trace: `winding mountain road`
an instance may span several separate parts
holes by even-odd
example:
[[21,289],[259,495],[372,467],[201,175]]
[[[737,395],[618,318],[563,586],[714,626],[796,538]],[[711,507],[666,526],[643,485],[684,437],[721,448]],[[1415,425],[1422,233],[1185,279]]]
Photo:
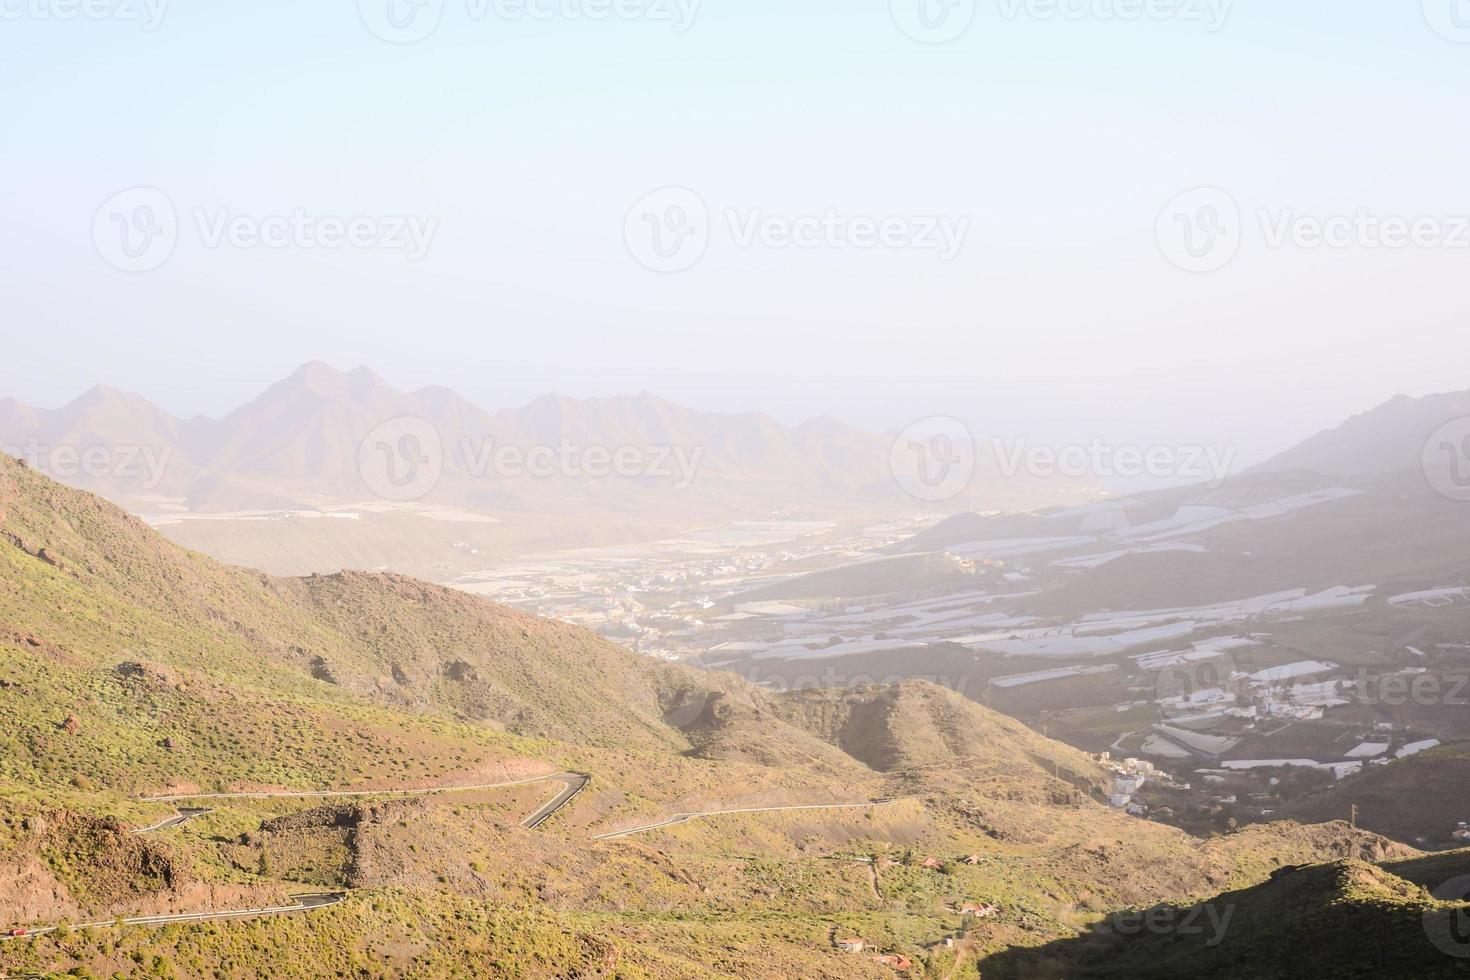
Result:
[[[355,798],[374,796],[422,796],[500,788],[547,782],[560,782],[564,786],[553,798],[520,823],[527,829],[537,829],[568,804],[590,784],[590,776],[577,773],[561,773],[552,775],[499,783],[406,790],[348,791],[298,791],[202,794],[194,795],[183,794],[143,798],[142,802],[170,802],[241,799],[310,799]],[[73,928],[137,925],[143,926],[192,923],[309,912],[345,901],[347,892],[298,895],[294,905],[219,912],[180,914],[117,919],[81,924]],[[181,808],[175,815],[150,826],[132,831],[134,835],[150,834],[181,825],[187,821],[211,812],[209,808]],[[0,937],[4,940],[39,937],[56,932],[57,926],[14,930]]]
[[319,791],[266,791],[182,794],[141,797],[139,802],[160,803],[173,803],[189,801],[252,799],[324,799],[396,796],[426,796],[504,788],[550,781],[564,781],[567,777],[586,778],[583,774],[560,773],[504,782],[411,789],[390,789]]
[[[141,802],[158,803],[176,803],[184,801],[231,800],[362,798],[380,796],[426,796],[504,788],[546,782],[560,782],[564,787],[553,798],[520,823],[527,829],[537,829],[568,804],[590,784],[590,775],[568,772],[506,782],[417,789],[340,791],[266,791],[233,793],[183,794],[139,798]],[[178,826],[189,820],[212,812],[211,808],[180,808],[175,815],[150,826],[132,831],[134,835],[155,833]]]
[[[332,892],[294,896],[295,903],[291,905],[216,912],[189,913],[112,919],[74,925],[73,929],[110,927],[119,925],[128,926],[158,926],[174,924],[193,923],[301,913],[333,906],[346,900],[347,892]],[[15,931],[0,937],[0,941],[43,936],[56,932],[58,927],[50,926]]]
[[823,810],[872,809],[898,803],[898,799],[884,799],[860,803],[800,805],[719,810],[682,813],[656,823],[595,836],[593,840],[615,840],[685,823],[694,819],[724,815]]
[[[545,782],[560,782],[564,786],[554,797],[520,823],[527,829],[539,828],[586,789],[592,780],[589,775],[569,772],[501,783],[404,790],[249,792],[241,793],[183,794],[143,798],[142,802],[171,802],[240,799],[322,799],[379,796],[423,796],[501,788]],[[72,928],[100,928],[118,925],[155,926],[304,913],[339,904],[348,898],[346,891],[297,895],[293,905],[217,912],[188,913],[115,919],[80,924]],[[657,823],[594,836],[592,840],[605,841],[616,840],[684,823],[695,819],[727,815],[832,810],[872,809],[898,803],[901,799],[881,799],[861,803],[796,805],[703,811],[677,814]],[[155,833],[211,812],[209,808],[181,808],[175,816],[132,832],[136,834]],[[58,931],[56,926],[17,929],[0,936],[0,941],[43,936]]]
[[546,781],[558,781],[564,783],[564,788],[552,799],[534,813],[521,822],[525,829],[537,829],[581,793],[590,783],[590,777],[584,774],[564,773],[553,777],[548,777]]
[[158,832],[178,826],[194,818],[213,812],[211,808],[181,808],[175,815],[148,827],[132,830],[132,835],[143,835]]

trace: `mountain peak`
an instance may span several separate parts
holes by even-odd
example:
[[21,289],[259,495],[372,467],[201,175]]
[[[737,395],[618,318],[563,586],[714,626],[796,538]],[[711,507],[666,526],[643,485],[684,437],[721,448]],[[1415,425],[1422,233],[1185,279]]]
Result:
[[378,374],[370,368],[365,365],[359,365],[346,375],[351,379],[386,384],[386,381]]
[[395,392],[383,378],[366,366],[360,366],[349,372],[344,372],[323,361],[317,360],[304,364],[289,376],[271,387],[266,394],[309,394],[325,400],[359,399],[365,396],[382,392]]
[[102,384],[96,384],[81,394],[65,407],[70,408],[90,408],[111,403],[128,402],[142,400],[140,396],[131,394],[114,387]]
[[108,426],[121,419],[129,419],[148,424],[172,424],[171,416],[142,396],[98,383],[51,415],[62,424],[71,425],[88,419]]
[[339,385],[344,381],[347,375],[332,365],[320,360],[313,360],[302,365],[280,383],[291,387],[319,390]]

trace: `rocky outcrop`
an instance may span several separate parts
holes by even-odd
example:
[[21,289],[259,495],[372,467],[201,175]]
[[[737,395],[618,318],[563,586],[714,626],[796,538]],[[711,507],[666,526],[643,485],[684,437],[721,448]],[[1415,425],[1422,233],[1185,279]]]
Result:
[[372,803],[349,803],[333,804],[264,821],[260,829],[260,833],[273,834],[324,828],[355,829],[365,824],[417,819],[426,812],[426,805],[420,800],[391,800]]
[[15,854],[0,858],[0,925],[50,923],[66,919],[134,914],[141,904],[167,903],[195,883],[191,874],[179,864],[164,844],[129,834],[116,819],[88,817],[65,811],[28,814],[18,822],[22,836]]
[[183,682],[175,672],[164,666],[150,662],[124,662],[117,666],[116,673],[125,680],[147,687],[162,690],[183,688]]

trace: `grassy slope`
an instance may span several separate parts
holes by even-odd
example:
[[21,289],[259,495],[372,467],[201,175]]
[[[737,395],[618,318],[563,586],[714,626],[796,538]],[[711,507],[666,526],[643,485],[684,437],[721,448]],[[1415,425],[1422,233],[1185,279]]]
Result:
[[[832,934],[851,930],[918,958],[922,969],[942,976],[954,954],[928,947],[964,926],[945,904],[981,898],[1003,904],[1003,920],[972,938],[976,950],[1062,938],[1113,907],[1205,897],[1225,882],[1255,882],[1273,866],[1383,848],[1366,835],[1320,839],[1293,828],[1252,828],[1250,847],[1200,843],[1171,828],[1129,819],[1093,801],[1102,776],[1087,757],[929,684],[776,697],[733,678],[653,663],[578,631],[400,577],[353,574],[287,581],[221,565],[174,547],[113,507],[0,459],[0,647],[0,881],[42,922],[47,903],[79,917],[163,908],[209,908],[339,882],[361,887],[347,906],[308,916],[251,923],[62,937],[0,948],[0,967],[38,970],[79,963],[104,974],[139,964],[162,975],[321,975],[325,973],[452,975],[466,963],[485,976],[880,976],[878,966],[831,949]],[[136,791],[168,785],[327,787],[461,783],[566,768],[593,773],[593,787],[540,833],[522,831],[516,820],[541,799],[532,788],[398,804],[345,828],[330,820],[295,828],[265,821],[310,805],[230,803],[211,816],[134,847],[116,824],[68,814],[117,814],[139,823],[167,812],[133,802]],[[888,809],[705,819],[620,843],[590,844],[588,834],[698,808],[860,800],[878,796],[915,796]],[[876,886],[852,855],[869,854],[883,865]]]
[[[0,733],[0,774],[18,783],[62,791],[80,776],[88,785],[124,793],[169,785],[330,787],[428,784],[481,778],[564,765],[567,752],[603,748],[675,758],[691,744],[663,718],[665,710],[721,694],[751,708],[762,695],[736,679],[652,662],[571,626],[539,620],[460,593],[393,576],[355,574],[282,580],[222,565],[178,548],[100,499],[59,486],[7,460],[0,460],[0,647],[13,653],[0,663],[0,706],[9,722]],[[767,718],[771,732],[796,744],[816,741]],[[75,734],[61,730],[70,713],[82,723]],[[148,666],[129,677],[118,669],[134,662]]]

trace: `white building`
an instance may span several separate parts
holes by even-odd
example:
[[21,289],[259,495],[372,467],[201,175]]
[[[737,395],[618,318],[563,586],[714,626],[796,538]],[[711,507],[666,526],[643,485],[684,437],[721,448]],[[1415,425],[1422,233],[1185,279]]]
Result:
[[1115,775],[1113,779],[1113,793],[1131,796],[1140,791],[1146,781],[1145,777],[1141,774],[1133,774],[1131,775]]

